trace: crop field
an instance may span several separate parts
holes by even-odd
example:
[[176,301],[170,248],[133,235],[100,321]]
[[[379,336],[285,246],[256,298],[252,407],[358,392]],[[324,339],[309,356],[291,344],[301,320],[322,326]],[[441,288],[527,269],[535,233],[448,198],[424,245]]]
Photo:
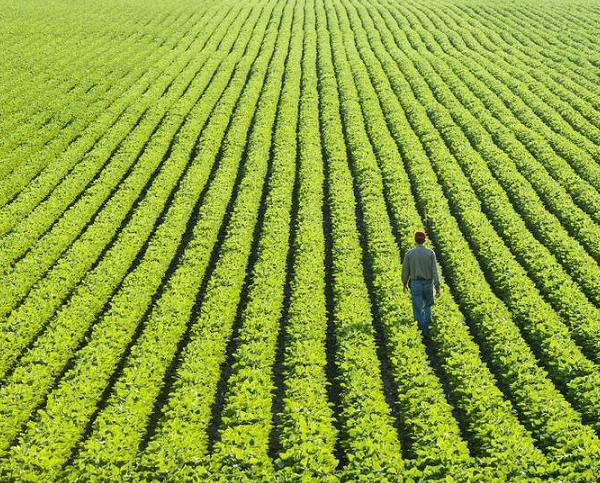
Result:
[[[37,482],[266,482],[331,483],[600,482],[600,0],[104,0],[0,0],[0,483]],[[440,264],[443,290],[434,306],[431,338],[420,336],[401,280],[402,258],[418,229],[425,229]]]

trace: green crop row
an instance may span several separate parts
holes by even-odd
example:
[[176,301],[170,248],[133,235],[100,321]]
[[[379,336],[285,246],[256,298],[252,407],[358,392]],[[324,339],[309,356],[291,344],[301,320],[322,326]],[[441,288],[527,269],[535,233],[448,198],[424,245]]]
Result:
[[[593,143],[600,139],[600,117],[592,105],[585,100],[575,96],[573,92],[551,78],[545,77],[543,82],[537,82],[533,86],[529,81],[533,79],[540,80],[541,68],[526,70],[523,55],[512,55],[510,62],[499,56],[494,57],[493,71],[521,88],[518,92],[524,94],[523,101],[528,103],[531,99],[549,122],[548,125],[568,134],[573,139],[592,154],[598,152],[598,147]],[[471,53],[486,59],[486,63],[490,63],[491,57],[491,50],[497,51],[497,45],[507,48],[511,47],[502,37],[496,34],[488,38],[487,35],[480,35],[476,38],[483,48]],[[451,27],[446,23],[441,23],[441,19],[436,19],[435,12],[427,11],[420,18],[425,20],[424,26],[437,38],[444,37],[443,31]],[[447,49],[447,53],[452,56],[460,56],[461,50]],[[544,107],[533,97],[534,95],[545,102]],[[457,27],[456,22],[452,22],[452,29]],[[477,29],[478,34],[483,33],[483,29]],[[527,90],[523,89],[526,81],[528,85]],[[573,130],[569,130],[565,123],[569,124]],[[496,66],[501,66],[503,70],[498,70]],[[446,20],[452,21],[452,17]]]
[[[599,168],[589,154],[581,151],[577,141],[568,141],[570,132],[564,128],[565,122],[558,118],[557,112],[550,112],[546,102],[538,98],[523,86],[523,82],[511,78],[506,72],[507,65],[499,68],[483,56],[473,54],[479,62],[475,65],[465,62],[463,58],[438,54],[440,46],[432,40],[426,40],[432,35],[423,27],[417,29],[431,51],[436,53],[436,59],[447,59],[451,64],[453,70],[457,68],[464,73],[466,64],[483,87],[478,90],[481,99],[489,109],[496,125],[489,131],[495,134],[497,130],[498,120],[511,129],[511,135],[521,142],[522,146],[514,147],[514,140],[506,150],[520,150],[521,154],[513,156],[517,166],[533,180],[537,190],[543,193],[548,191],[538,187],[540,177],[545,181],[545,185],[554,184],[553,192],[563,192],[562,201],[565,205],[564,210],[574,203],[565,195],[567,190],[581,208],[589,214],[597,223],[599,219],[600,195],[593,187],[600,173]],[[506,144],[507,136],[499,136],[496,142],[504,148]],[[585,179],[591,181],[592,185],[580,178],[571,166],[576,166]],[[496,95],[483,95],[483,91],[491,91]],[[552,203],[551,196],[545,196],[546,203]],[[558,181],[554,182],[547,174],[546,170]],[[595,244],[590,250],[596,250]],[[449,51],[456,53],[456,49]]]
[[[272,475],[273,469],[269,453],[272,419],[274,381],[271,369],[274,365],[283,307],[289,247],[292,198],[295,181],[295,166],[297,146],[296,136],[300,90],[304,3],[299,1],[293,4],[293,20],[287,57],[281,52],[276,53],[277,60],[276,71],[280,78],[285,67],[283,86],[278,99],[278,109],[272,145],[267,191],[264,201],[264,215],[259,231],[254,264],[251,269],[246,298],[235,339],[235,349],[231,357],[231,365],[215,443],[212,454],[214,470],[223,481],[240,480],[254,481],[262,474]],[[279,91],[266,87],[266,91],[274,105]],[[257,211],[261,208],[254,203],[244,203],[244,209]],[[287,24],[281,28],[287,34],[289,28]],[[243,180],[240,189],[244,187]]]
[[[545,184],[552,183],[557,184],[542,169],[546,169],[563,186],[558,188],[559,192],[568,191],[581,208],[587,212],[596,222],[600,220],[598,210],[600,196],[590,184],[580,178],[571,166],[576,166],[585,179],[595,183],[598,167],[588,154],[579,151],[577,140],[569,142],[554,132],[549,132],[549,128],[561,123],[543,112],[548,111],[546,98],[535,98],[529,91],[522,88],[522,82],[516,81],[507,76],[504,70],[497,69],[487,58],[481,57],[481,63],[489,67],[485,70],[478,66],[471,66],[470,70],[490,89],[498,95],[499,99],[486,95],[481,98],[493,114],[507,126],[514,130],[513,135],[517,137],[535,158],[539,159],[541,164],[519,162],[520,158],[516,158],[517,165],[535,179],[546,178]],[[461,71],[465,72],[464,65],[460,58],[455,59],[451,58],[453,65],[461,65]],[[546,194],[544,199],[552,205],[552,198]],[[535,115],[540,116],[549,126],[540,121]],[[519,97],[512,94],[511,90],[517,90]],[[522,118],[527,127],[517,121]],[[543,194],[544,188],[535,188]],[[526,152],[525,160],[532,157]],[[527,106],[532,110],[527,112]],[[546,133],[544,139],[541,133]],[[562,107],[559,112],[566,110]],[[568,201],[572,206],[573,201]],[[588,151],[594,151],[588,147]],[[566,195],[562,195],[564,201]]]
[[[440,17],[439,12],[420,6],[415,11],[426,10],[426,15],[420,17],[428,27],[427,31],[433,35],[447,54],[460,59],[460,53],[465,54],[467,61],[472,55],[485,56],[489,64],[502,64],[502,74],[510,73],[514,79],[532,79],[535,83],[528,82],[529,89],[538,95],[548,89],[557,96],[552,100],[559,104],[552,104],[546,95],[543,99],[551,105],[558,105],[561,109],[556,109],[568,122],[574,115],[578,123],[572,126],[577,130],[586,127],[586,133],[595,132],[600,125],[600,117],[597,112],[598,101],[590,92],[578,86],[575,81],[580,81],[582,76],[576,75],[572,80],[573,72],[564,71],[564,61],[549,67],[535,58],[536,52],[531,49],[522,53],[523,45],[498,34],[498,30],[490,28],[491,22],[496,22],[495,17],[489,17],[490,23],[481,23],[481,19],[486,17],[477,15],[469,17],[470,13],[468,9],[458,14],[453,13],[451,8],[445,9],[446,15]],[[465,64],[470,68],[479,68],[473,61]],[[535,30],[529,29],[523,32],[529,35],[535,34]],[[472,27],[465,30],[465,22],[470,20]],[[597,151],[588,142],[586,146],[593,149],[592,154]],[[470,39],[470,45],[465,44],[464,39]],[[509,35],[512,29],[502,31]],[[565,98],[569,103],[559,101]],[[498,45],[502,45],[502,50],[498,50]],[[593,133],[590,139],[596,139]],[[504,18],[508,12],[503,12]]]
[[[43,126],[42,134],[47,128],[58,127],[66,123],[65,108],[69,109],[69,101],[80,99],[98,85],[110,86],[119,78],[110,76],[119,72],[118,64],[111,64],[109,59],[114,58],[115,43],[125,50],[130,42],[140,42],[144,37],[138,32],[133,32],[124,39],[116,35],[98,36],[92,39],[87,38],[86,51],[76,59],[72,59],[72,49],[61,46],[55,66],[61,74],[60,78],[52,77],[57,73],[46,64],[33,60],[31,45],[21,45],[22,51],[21,63],[29,62],[44,69],[38,75],[26,74],[13,71],[9,79],[2,83],[3,99],[3,117],[0,121],[0,155],[5,156],[21,143],[31,141],[26,135],[31,133],[31,125]],[[157,26],[169,19],[173,23],[164,27],[174,26],[176,17],[153,18]],[[0,176],[5,175],[13,166],[10,162],[0,168]],[[83,41],[85,33],[79,32],[71,37],[71,41]],[[0,59],[6,69],[10,71],[6,63],[8,59]],[[36,36],[27,36],[33,43]],[[28,88],[23,91],[24,83]]]
[[508,59],[514,56],[529,66],[545,65],[564,76],[571,79],[580,87],[590,92],[598,91],[592,75],[587,68],[581,66],[580,58],[561,55],[565,51],[562,47],[559,54],[557,47],[536,32],[539,30],[530,25],[523,25],[514,18],[509,11],[503,10],[498,17],[485,8],[470,9],[465,7],[460,13],[461,25],[470,24],[471,28],[467,30],[460,28],[455,31],[448,29],[448,33],[452,34],[455,42],[467,45],[469,49],[475,52],[480,51],[483,39],[488,32],[492,31],[496,33],[495,37],[500,37],[511,47],[505,54],[487,43],[484,43],[489,51]]
[[[150,478],[167,478],[174,481],[182,481],[189,472],[201,471],[196,466],[208,449],[212,407],[219,396],[217,392],[222,365],[226,357],[227,340],[230,338],[247,272],[240,268],[248,264],[266,177],[269,169],[269,153],[272,148],[272,136],[290,36],[289,30],[293,15],[293,4],[276,6],[276,14],[264,40],[260,59],[254,64],[250,87],[259,97],[247,146],[236,136],[232,148],[236,153],[245,148],[246,158],[241,179],[236,189],[235,200],[222,245],[219,250],[217,264],[212,272],[203,295],[199,313],[195,318],[188,337],[188,341],[181,355],[176,379],[160,418],[156,432],[140,459],[142,471]],[[216,174],[214,194],[206,195],[205,215],[215,210],[209,205],[209,196],[216,201],[224,181],[218,182],[219,175],[226,176],[229,189],[234,190],[235,170]],[[214,464],[220,467],[221,461],[245,451],[234,446],[242,442],[235,438],[231,443],[225,438]],[[195,242],[187,256],[190,262],[198,259],[200,254],[208,260],[209,251]],[[270,474],[270,468],[261,468],[257,460],[255,471]],[[247,111],[239,113],[246,123],[253,117]],[[264,427],[262,433],[256,434],[257,446],[265,441],[258,436],[269,432]],[[248,396],[243,387],[238,394],[247,400]],[[267,397],[256,401],[266,403],[270,401]],[[196,277],[195,271],[190,271],[188,276]],[[262,82],[265,70],[267,72],[264,84]],[[189,268],[193,270],[194,264],[188,262]],[[268,372],[261,371],[268,378]]]
[[335,455],[335,445],[337,437],[332,409],[328,396],[327,363],[327,327],[328,323],[325,290],[325,244],[322,206],[324,202],[323,185],[324,179],[319,122],[319,105],[316,68],[317,57],[315,1],[305,1],[300,103],[297,129],[298,137],[296,207],[289,288],[289,304],[284,324],[283,373],[283,399],[277,417],[278,453],[275,465],[278,477],[287,482],[335,482],[338,461]]
[[[564,72],[568,72],[572,75],[578,75],[586,70],[581,68],[581,59],[576,56],[585,46],[578,42],[580,47],[577,51],[566,45],[557,46],[562,42],[562,38],[555,38],[555,42],[539,34],[543,29],[533,31],[531,23],[526,21],[530,25],[523,25],[522,21],[517,21],[518,14],[517,10],[491,8],[476,6],[465,6],[458,9],[452,7],[444,10],[448,17],[454,21],[461,20],[457,30],[474,50],[480,50],[477,44],[485,45],[486,50],[496,51],[501,57],[508,53],[523,61],[528,58],[541,60],[555,68],[560,67],[565,67]],[[489,33],[493,33],[489,39],[501,39],[511,50],[498,52],[483,38]],[[498,22],[501,18],[510,28],[497,29],[503,24]],[[567,54],[561,59],[558,53],[559,50]],[[538,12],[538,22],[543,18]],[[554,14],[559,13],[560,9],[556,9]],[[585,72],[586,76],[590,76],[590,72]],[[546,23],[544,27],[550,25]]]
[[[161,121],[165,111],[178,95],[176,89],[181,84],[185,87],[185,79],[178,76],[181,71],[190,72],[190,63],[194,58],[191,54],[194,48],[202,48],[206,42],[208,35],[203,29],[206,23],[198,22],[181,41],[177,48],[178,56],[174,51],[172,57],[167,57],[160,64],[163,71],[159,77],[154,80],[152,86],[141,93],[142,98],[123,114],[118,123],[111,128],[120,136],[119,130],[130,131],[114,146],[108,145],[99,154],[92,151],[74,167],[56,187],[44,187],[51,190],[49,196],[36,207],[35,196],[31,196],[28,209],[33,209],[32,213],[19,209],[14,213],[10,213],[17,207],[24,208],[23,204],[15,203],[3,212],[7,214],[5,229],[10,232],[2,238],[2,274],[6,273],[14,261],[25,253],[27,249],[58,220],[65,211],[69,212],[73,204],[81,200],[76,196],[83,191],[88,200],[85,204],[89,206],[88,210],[93,214],[127,172],[136,160]],[[91,215],[77,218],[82,225],[89,220]],[[128,118],[132,121],[131,126],[123,121]],[[18,201],[24,200],[22,195]]]
[[[577,84],[587,91],[598,93],[598,87],[593,72],[589,70],[590,64],[580,56],[583,45],[575,52],[571,52],[563,46],[558,46],[549,42],[545,36],[538,33],[538,29],[532,28],[531,22],[516,18],[510,11],[504,12],[501,18],[504,23],[499,23],[499,19],[494,17],[487,9],[481,9],[477,13],[481,15],[481,19],[493,28],[502,28],[507,37],[513,37],[513,44],[521,47],[523,59],[538,59],[563,75],[569,77]],[[531,48],[523,49],[523,41]],[[484,36],[478,35],[478,41]],[[598,103],[597,98],[593,102]]]
[[[18,64],[13,66],[15,52],[11,49],[3,49],[0,59],[4,67],[2,74],[3,91],[7,96],[3,101],[3,112],[12,114],[0,121],[0,132],[5,133],[3,128],[11,125],[23,115],[37,112],[44,103],[52,99],[68,95],[77,88],[77,82],[85,83],[92,70],[101,69],[102,64],[106,65],[106,59],[100,56],[100,52],[107,52],[125,44],[132,39],[131,35],[125,36],[116,29],[101,34],[90,35],[88,22],[94,22],[98,16],[89,10],[83,19],[80,11],[61,8],[47,8],[49,5],[41,5],[37,8],[29,11],[33,15],[25,16],[22,12],[9,12],[3,9],[3,22],[6,32],[12,22],[12,27],[20,30]],[[182,11],[177,9],[159,16],[156,12],[144,18],[146,27],[153,28],[160,23],[181,17]],[[126,14],[115,5],[106,5],[104,14],[118,23],[126,22]],[[86,48],[77,59],[73,59],[73,46],[80,46],[82,42],[86,42]],[[56,30],[50,35],[45,37],[46,42],[40,42],[39,34],[53,24]],[[137,34],[142,29],[133,29],[127,33]],[[29,68],[24,72],[20,68],[25,64]],[[35,96],[31,98],[25,94],[30,92]],[[52,63],[47,63],[48,57],[52,57]],[[64,35],[56,35],[58,30]],[[89,72],[85,66],[91,67]]]
[[[598,302],[597,276],[598,268],[594,258],[598,259],[598,249],[594,241],[600,236],[600,229],[589,217],[576,206],[562,188],[556,186],[548,176],[539,171],[529,170],[525,173],[526,178],[518,172],[512,160],[516,158],[525,159],[530,157],[524,147],[517,144],[508,129],[494,121],[479,103],[485,94],[479,91],[480,85],[467,83],[465,87],[452,89],[454,94],[464,105],[475,106],[471,108],[490,133],[491,139],[479,125],[467,124],[482,135],[468,133],[472,144],[484,155],[489,166],[510,197],[516,209],[520,212],[531,231],[538,235],[581,285],[589,299]],[[546,202],[544,206],[535,193],[529,181],[533,181]],[[449,70],[443,66],[433,65],[442,76],[450,75]],[[572,232],[577,239],[569,237],[565,229],[560,226],[559,221]],[[510,159],[495,146],[492,139],[509,154]],[[453,72],[460,72],[460,67],[452,65]],[[554,213],[559,220],[547,213],[547,209]],[[466,110],[458,109],[457,117]],[[479,92],[479,97],[475,98],[473,92]]]
[[[461,89],[447,77],[438,81],[435,71],[421,59],[412,59],[436,95],[431,95],[423,102],[430,111],[440,113],[433,120],[445,141],[473,185],[484,209],[511,250],[529,271],[530,277],[547,296],[558,314],[574,328],[576,339],[595,357],[598,351],[596,339],[600,321],[600,315],[595,307],[589,303],[555,259],[533,236],[515,212],[508,198],[490,172],[485,163],[495,167],[494,173],[511,194],[514,203],[522,212],[532,231],[540,236],[552,252],[562,255],[562,261],[568,271],[587,288],[591,298],[596,301],[600,291],[597,286],[600,270],[576,240],[571,239],[545,211],[542,205],[529,195],[532,190],[518,173],[510,170],[510,159],[496,148],[486,132],[476,121],[475,117],[453,98],[453,92],[466,105],[473,106],[477,104],[472,95],[478,93],[478,85],[468,85]],[[476,119],[483,121],[488,114],[479,108]],[[447,110],[436,105],[438,99]],[[453,127],[455,119],[460,129]],[[447,85],[455,86],[451,91]],[[444,74],[451,75],[445,69]],[[437,63],[431,59],[430,64]]]
[[[292,17],[291,6],[282,13],[280,4],[263,43],[266,50],[254,65],[248,92],[259,97],[247,146],[241,140],[240,133],[232,132],[227,151],[240,155],[245,148],[246,161],[241,169],[244,174],[237,189],[234,206],[216,266],[210,277],[201,305],[201,310],[195,319],[177,369],[177,378],[161,416],[157,430],[141,458],[142,466],[149,476],[182,478],[181,473],[192,469],[205,453],[208,441],[207,433],[212,403],[215,399],[221,364],[225,357],[225,346],[231,330],[245,277],[245,270],[233,269],[247,264],[260,203],[264,180],[267,173],[272,130],[276,111],[289,36],[289,25]],[[233,166],[216,173],[214,190],[208,192],[201,215],[213,223],[220,220],[213,215],[215,203],[222,203],[222,186],[227,186],[230,191],[234,190],[236,170]],[[201,257],[208,262],[211,248],[200,238],[190,245],[190,253],[185,256],[188,266],[184,273],[198,284],[202,282],[202,272],[199,277],[193,265]],[[248,129],[248,123],[252,117],[247,108],[240,111],[240,128]],[[225,205],[216,210],[222,218]],[[267,73],[264,85],[262,81],[265,69]],[[277,36],[277,22],[281,22]],[[192,440],[189,434],[198,434]]]
[[[488,221],[480,211],[480,204],[476,197],[470,196],[462,188],[463,184],[457,182],[453,188],[446,183],[446,189],[451,204],[461,219],[461,223],[478,254],[480,262],[486,270],[486,274],[493,282],[494,289],[499,293],[511,311],[513,316],[528,336],[529,340],[543,356],[542,360],[557,384],[565,389],[570,400],[592,425],[597,420],[595,403],[589,404],[597,398],[596,385],[600,383],[597,367],[583,356],[580,349],[573,342],[562,320],[541,297],[521,266],[514,259]],[[428,152],[430,159],[442,169],[453,169],[457,173],[446,175],[453,183],[461,173],[448,161],[442,160],[447,149],[438,131],[431,133],[427,131],[433,145]],[[428,107],[426,84],[416,72],[409,59],[399,55],[394,58],[402,67],[411,88],[415,90],[420,102]],[[439,117],[443,114],[433,111],[430,106],[427,112],[432,113],[422,120],[413,124],[414,129],[424,137],[427,123],[432,123],[440,129],[443,121]],[[555,346],[556,339],[561,341],[559,345]],[[446,121],[445,128],[452,127]]]
[[[597,111],[599,104],[597,98],[597,90],[595,85],[579,86],[582,79],[581,72],[575,75],[569,71],[565,71],[563,61],[550,67],[545,62],[535,61],[531,49],[526,53],[520,52],[503,37],[498,35],[488,24],[487,29],[479,24],[473,33],[479,33],[474,40],[483,47],[470,52],[487,56],[487,63],[501,64],[503,68],[501,72],[503,76],[510,72],[513,78],[522,79],[527,82],[528,89],[549,105],[556,106],[555,111],[571,124],[575,130],[579,131],[592,141],[598,138],[597,133],[600,126],[600,116]],[[455,21],[450,25],[443,22],[439,25],[438,34],[450,28],[454,31],[461,31]],[[598,159],[598,149],[593,143],[585,142],[586,149]],[[464,44],[458,43],[454,44],[458,51],[463,51]],[[530,29],[522,31],[530,36],[535,30]],[[498,50],[498,45],[505,49],[507,53]],[[446,53],[453,54],[452,49],[448,49]],[[505,20],[510,23],[505,14]],[[486,35],[480,35],[485,31]],[[525,100],[532,96],[528,95]]]
[[341,118],[340,101],[332,52],[337,48],[330,35],[328,22],[323,4],[316,4],[320,125],[325,163],[327,222],[331,231],[331,266],[333,309],[333,329],[335,337],[335,361],[340,395],[339,400],[340,435],[344,455],[347,459],[342,476],[343,481],[395,481],[405,469],[397,431],[390,408],[383,394],[383,382],[376,350],[370,300],[363,272],[363,256],[358,232],[352,176],[347,161],[346,141]]
[[[511,14],[528,22],[539,20],[544,22],[543,27],[548,30],[564,26],[579,27],[585,22],[577,21],[575,16],[571,15],[565,16],[566,12],[559,10],[552,11],[552,15],[548,15],[543,9],[537,8],[530,11],[527,9],[518,9]],[[588,59],[582,59],[576,55],[578,52],[595,53],[593,42],[589,39],[594,37],[578,28],[576,35],[560,37],[555,41],[555,45],[559,45],[572,55],[573,61],[578,65],[585,65]]]
[[[4,157],[0,170],[0,177],[5,177],[27,158],[62,134],[64,129],[69,129],[76,133],[87,124],[75,122],[81,117],[88,122],[95,118],[93,110],[96,106],[103,105],[102,99],[118,92],[126,87],[124,80],[127,74],[114,65],[107,69],[97,68],[86,80],[71,80],[67,99],[54,93],[49,99],[42,103],[39,99],[44,97],[49,89],[42,81],[37,87],[37,92],[28,94],[40,96],[32,104],[26,95],[21,98],[24,105],[17,108],[20,115],[7,112],[0,129],[0,135],[3,139],[0,149],[0,156]],[[105,62],[114,56],[113,46],[108,43],[102,53],[92,50],[92,58],[104,58]],[[80,70],[91,59],[83,58],[78,60],[76,69]],[[147,53],[137,44],[139,61]],[[133,48],[123,50],[130,55],[123,55],[124,60],[130,58]],[[134,34],[131,40],[137,40]]]

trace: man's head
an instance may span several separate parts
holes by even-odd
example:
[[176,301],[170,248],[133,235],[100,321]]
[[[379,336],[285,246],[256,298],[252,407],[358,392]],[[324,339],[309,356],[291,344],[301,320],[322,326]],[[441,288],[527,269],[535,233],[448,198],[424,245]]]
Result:
[[416,231],[414,237],[417,244],[421,245],[425,242],[426,238],[426,236],[425,232],[421,231]]

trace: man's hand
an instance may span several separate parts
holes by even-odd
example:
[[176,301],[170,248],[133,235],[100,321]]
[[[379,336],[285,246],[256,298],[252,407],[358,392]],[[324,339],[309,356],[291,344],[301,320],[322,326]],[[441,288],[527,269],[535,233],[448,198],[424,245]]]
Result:
[[408,287],[407,285],[403,285],[404,292],[408,292]]
[[441,294],[441,288],[437,288],[439,289],[436,289],[435,294],[435,298],[439,298]]

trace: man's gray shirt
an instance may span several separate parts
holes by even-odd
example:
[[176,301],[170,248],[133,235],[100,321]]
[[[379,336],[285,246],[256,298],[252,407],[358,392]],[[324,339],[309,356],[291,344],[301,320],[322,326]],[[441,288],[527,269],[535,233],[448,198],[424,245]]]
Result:
[[434,251],[422,245],[418,245],[407,251],[403,260],[402,281],[404,285],[408,285],[409,277],[412,281],[416,278],[432,280],[437,291],[440,287],[438,274],[436,256]]

